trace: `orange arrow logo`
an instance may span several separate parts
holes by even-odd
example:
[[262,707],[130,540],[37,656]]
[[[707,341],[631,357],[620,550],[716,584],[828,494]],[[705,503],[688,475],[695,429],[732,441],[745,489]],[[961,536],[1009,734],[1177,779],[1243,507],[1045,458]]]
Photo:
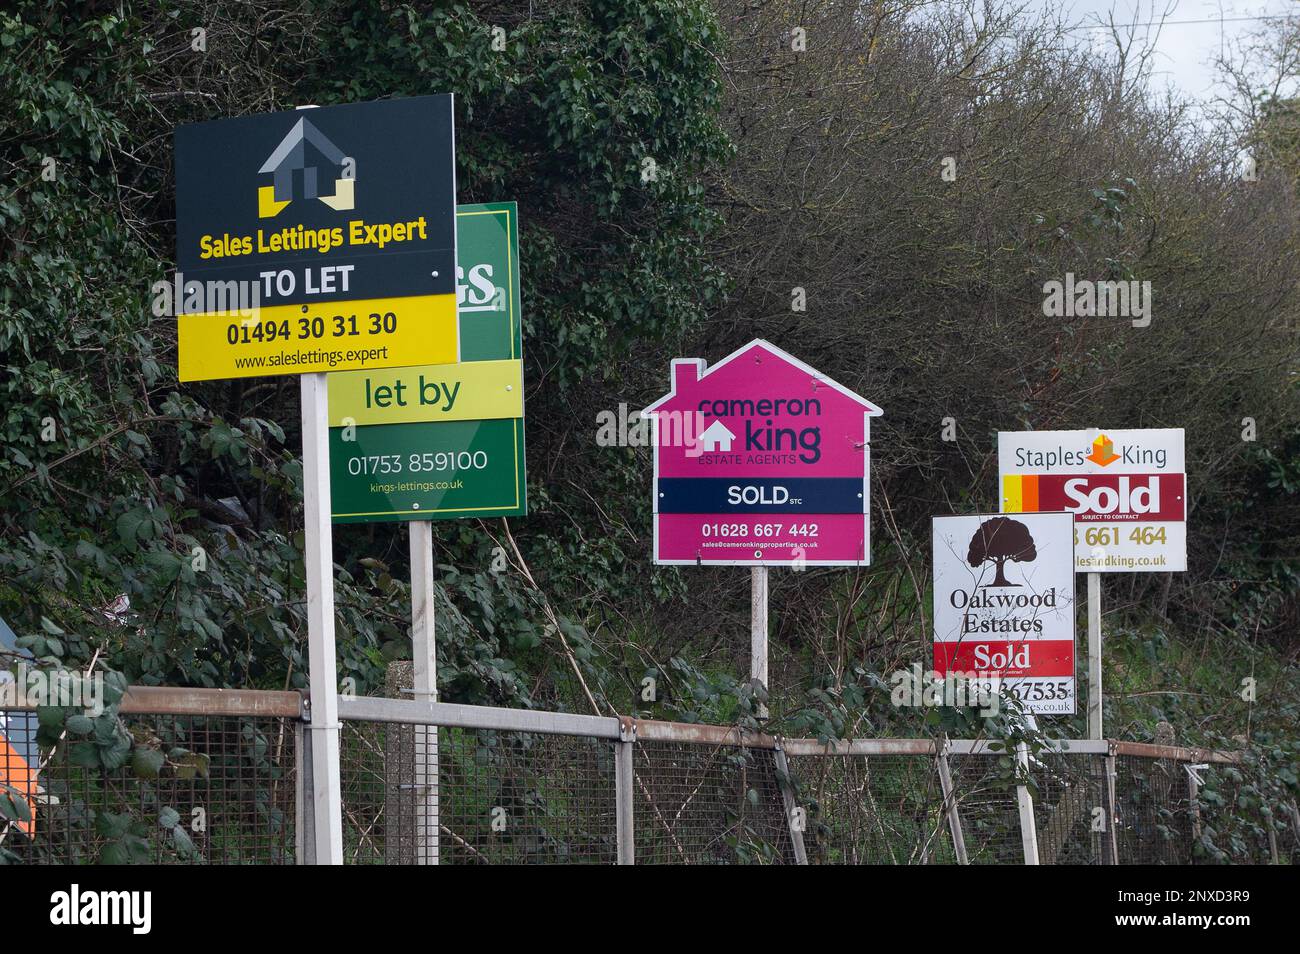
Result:
[[1101,434],[1093,441],[1092,452],[1085,458],[1101,466],[1106,466],[1120,458],[1113,451],[1113,443],[1105,434]]

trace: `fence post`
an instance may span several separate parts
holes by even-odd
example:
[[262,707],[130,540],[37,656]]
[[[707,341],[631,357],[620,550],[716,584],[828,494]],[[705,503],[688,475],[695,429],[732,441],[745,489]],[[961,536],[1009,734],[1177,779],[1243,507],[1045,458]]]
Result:
[[958,865],[969,864],[954,787],[953,787],[948,756],[948,740],[945,738],[937,756],[937,762],[945,813],[947,817]]
[[[768,567],[761,565],[751,566],[751,681],[761,684],[764,690],[768,690],[768,600],[769,590]],[[768,707],[761,702],[755,705],[756,716],[761,719],[766,719],[768,715]]]
[[1200,808],[1199,803],[1199,776],[1197,770],[1202,766],[1198,765],[1184,765],[1188,778],[1188,785],[1189,809],[1192,825],[1192,832],[1194,839],[1199,839],[1202,833]]
[[295,725],[295,742],[297,767],[296,802],[297,823],[296,828],[296,852],[298,865],[316,865],[315,816],[314,812],[312,743],[313,735],[300,719]]
[[1090,571],[1087,575],[1088,655],[1089,689],[1088,708],[1088,738],[1099,740],[1104,736],[1103,719],[1102,656],[1103,650],[1103,641],[1101,625],[1101,574]]
[[1105,769],[1107,828],[1107,841],[1110,865],[1118,865],[1117,827],[1119,823],[1116,793],[1117,763],[1112,744],[1105,759]]
[[636,722],[628,717],[620,717],[620,738],[615,744],[616,833],[617,843],[617,863],[621,865],[635,865],[635,836],[633,790],[634,765],[633,760],[636,736]]
[[[1039,861],[1035,817],[1032,797],[1026,784],[1017,784],[1017,799],[1025,865],[1038,865]],[[1028,782],[1029,770],[1028,745],[1022,742],[1016,746],[1016,758],[1018,770],[1024,780]]]
[[796,864],[807,865],[808,861],[803,836],[804,826],[795,820],[797,806],[786,754],[778,741],[774,751],[779,786],[781,790],[787,825],[791,838]]
[[295,865],[304,865],[304,840],[303,823],[304,791],[302,722],[295,722],[293,732],[295,789],[294,802]]

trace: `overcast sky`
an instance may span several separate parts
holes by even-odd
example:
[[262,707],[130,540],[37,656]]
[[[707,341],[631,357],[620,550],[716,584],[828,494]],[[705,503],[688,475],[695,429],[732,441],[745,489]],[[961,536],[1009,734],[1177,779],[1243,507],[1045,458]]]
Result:
[[[1294,0],[1170,0],[1174,8],[1162,30],[1151,27],[1141,29],[1137,35],[1157,37],[1154,85],[1159,89],[1166,83],[1188,96],[1203,100],[1214,93],[1215,76],[1211,63],[1222,44],[1261,24],[1257,22],[1234,19],[1300,12],[1300,4]],[[1152,0],[1063,0],[1068,20],[1081,26],[1106,20],[1111,10],[1115,12],[1117,22],[1132,23],[1136,11],[1139,24],[1159,20],[1166,5],[1164,0],[1155,0],[1156,13],[1152,14]],[[1080,29],[1074,33],[1086,42],[1089,37],[1105,39],[1105,31]],[[1054,0],[1034,0],[1046,7]],[[1207,20],[1216,22],[1180,23]]]

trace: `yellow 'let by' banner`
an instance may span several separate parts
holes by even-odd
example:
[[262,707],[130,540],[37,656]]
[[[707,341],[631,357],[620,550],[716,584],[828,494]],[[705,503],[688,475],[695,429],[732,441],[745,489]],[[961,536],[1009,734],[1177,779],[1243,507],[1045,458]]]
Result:
[[523,416],[522,360],[493,360],[333,374],[328,377],[330,427],[418,422],[519,418]]
[[323,303],[309,306],[297,305],[262,307],[253,316],[234,313],[183,314],[178,317],[179,381],[192,381],[455,363],[459,354],[457,317],[454,294]]

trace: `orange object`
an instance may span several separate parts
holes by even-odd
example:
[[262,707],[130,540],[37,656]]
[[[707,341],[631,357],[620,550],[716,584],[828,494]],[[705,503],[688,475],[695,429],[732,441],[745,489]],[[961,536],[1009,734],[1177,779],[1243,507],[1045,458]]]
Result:
[[30,838],[35,836],[36,808],[36,773],[20,755],[12,747],[5,736],[0,733],[0,785],[17,791],[25,797],[29,806],[31,817],[27,822],[19,821],[13,823]]
[[1022,512],[1039,512],[1038,475],[1022,475]]

